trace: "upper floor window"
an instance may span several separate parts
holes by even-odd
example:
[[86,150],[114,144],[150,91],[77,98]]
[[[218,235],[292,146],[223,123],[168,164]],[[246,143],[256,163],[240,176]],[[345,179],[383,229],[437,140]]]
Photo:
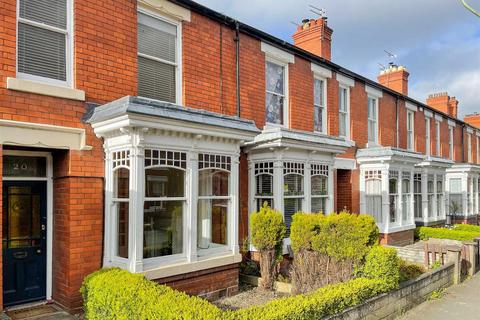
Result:
[[349,138],[349,126],[350,122],[349,107],[349,89],[348,87],[340,86],[339,91],[339,136],[347,138]]
[[368,141],[375,144],[378,143],[378,99],[369,96],[368,101]]
[[449,156],[450,160],[453,160],[454,158],[454,145],[453,141],[454,137],[454,128],[451,126],[449,126]]
[[426,155],[430,155],[431,153],[431,133],[430,122],[430,118],[428,117],[427,116],[425,120],[426,136]]
[[138,95],[149,98],[175,103],[179,103],[180,99],[180,67],[179,42],[180,24],[175,24],[148,14],[139,12],[138,15]]
[[438,121],[436,121],[436,154],[437,156],[441,156],[441,142],[440,138],[441,138],[440,122]]
[[286,94],[286,73],[287,65],[282,64],[271,61],[267,61],[266,64],[266,121],[267,123],[283,125],[286,124],[286,114],[287,116],[286,103],[287,99]]
[[410,110],[408,110],[407,113],[407,149],[413,151],[414,149],[414,112]]
[[472,162],[472,134],[470,133],[468,133],[467,138],[467,158],[469,163]]
[[71,77],[71,54],[72,50],[70,45],[72,37],[71,30],[70,0],[20,0],[18,5],[17,68],[18,76],[22,78],[47,82],[54,84],[65,85],[69,85]]
[[326,96],[326,81],[327,80],[315,77],[314,80],[314,130],[323,133],[327,134],[327,119]]

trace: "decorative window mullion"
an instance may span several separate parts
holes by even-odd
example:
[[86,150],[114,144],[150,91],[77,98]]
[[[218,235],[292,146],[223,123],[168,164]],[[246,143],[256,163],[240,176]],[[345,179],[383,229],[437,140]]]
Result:
[[130,150],[130,190],[134,190],[130,196],[130,202],[129,209],[130,213],[129,228],[129,255],[129,271],[134,273],[143,271],[143,250],[144,228],[144,207],[145,185],[145,151],[143,146],[137,141]]
[[197,227],[198,207],[197,205],[199,192],[198,187],[198,153],[195,151],[191,151],[187,153],[186,189],[186,213],[184,230],[185,246],[187,259],[189,262],[193,262],[197,260]]

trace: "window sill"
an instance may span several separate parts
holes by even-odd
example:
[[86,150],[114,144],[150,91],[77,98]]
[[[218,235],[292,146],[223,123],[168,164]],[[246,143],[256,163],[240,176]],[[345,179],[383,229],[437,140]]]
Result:
[[242,258],[241,254],[234,254],[230,253],[222,256],[199,258],[199,261],[189,262],[182,262],[152,269],[143,272],[146,278],[151,280],[156,279],[169,277],[177,275],[189,273],[218,267],[224,266],[241,262]]
[[11,77],[7,77],[7,89],[12,90],[31,93],[49,96],[68,99],[81,101],[85,101],[85,91],[61,86],[37,82],[29,80],[25,80]]

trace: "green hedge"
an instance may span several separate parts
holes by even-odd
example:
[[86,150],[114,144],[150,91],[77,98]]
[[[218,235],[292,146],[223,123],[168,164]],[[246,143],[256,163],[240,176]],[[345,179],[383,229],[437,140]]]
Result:
[[456,224],[455,226],[454,224],[453,230],[460,231],[476,232],[480,237],[480,226],[475,225],[461,224]]
[[201,298],[189,296],[162,285],[146,280],[142,275],[134,274],[118,269],[107,269],[96,272],[85,278],[81,291],[83,297],[86,319],[92,320],[125,319],[133,320],[156,319],[174,319],[237,320],[258,319],[262,320],[285,319],[318,319],[340,312],[349,307],[357,305],[370,298],[387,291],[385,281],[377,279],[358,278],[344,283],[324,287],[310,294],[294,296],[275,300],[263,305],[236,311],[223,311]]
[[459,227],[455,227],[455,229],[440,228],[424,227],[420,227],[415,229],[416,237],[421,240],[426,240],[431,238],[446,239],[464,241],[473,241],[476,237],[480,237],[480,232],[474,231],[463,230],[464,227],[460,227],[460,229],[456,229]]
[[362,269],[363,276],[370,279],[378,279],[383,280],[385,286],[385,290],[390,290],[398,287],[400,278],[400,260],[395,249],[393,248],[388,248],[380,246],[374,246],[365,258],[365,263]]

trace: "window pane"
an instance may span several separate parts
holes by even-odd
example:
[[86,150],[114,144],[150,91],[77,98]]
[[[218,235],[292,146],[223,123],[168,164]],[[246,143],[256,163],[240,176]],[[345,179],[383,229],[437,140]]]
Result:
[[144,245],[143,254],[144,258],[149,258],[183,253],[183,201],[146,201],[144,207]]
[[303,176],[296,174],[288,174],[284,176],[284,195],[289,196],[299,195],[303,195]]
[[283,124],[283,110],[284,98],[275,94],[267,93],[266,96],[266,122],[268,123],[279,124]]
[[145,192],[147,197],[184,197],[184,171],[178,169],[170,168],[155,168],[153,169],[146,169],[146,188]]
[[410,216],[411,206],[410,199],[410,194],[403,194],[402,197],[402,211],[403,221],[408,221]]
[[163,101],[175,103],[176,101],[176,67],[172,65],[167,64],[138,56],[138,95],[140,96]]
[[325,83],[324,81],[319,79],[315,79],[314,82],[314,105],[319,106],[324,106],[324,87]]
[[268,61],[266,63],[266,90],[272,92],[283,95],[284,93],[284,67]]
[[326,204],[327,198],[323,197],[318,197],[320,198],[312,198],[311,201],[311,211],[314,213],[320,213],[327,214],[326,209]]
[[415,218],[421,218],[423,217],[422,208],[422,195],[420,194],[415,194],[414,197],[414,208]]
[[449,199],[450,197],[450,204],[449,202],[450,210],[451,214],[462,214],[463,212],[462,194],[450,194]]
[[365,213],[372,215],[377,223],[381,223],[383,222],[382,215],[382,196],[380,195],[367,195],[366,198],[366,208],[367,212]]
[[176,62],[176,26],[155,18],[139,13],[138,16],[138,52],[144,54],[174,63]]
[[125,168],[119,168],[121,169],[117,169],[114,173],[114,181],[115,186],[114,195],[115,198],[129,198],[129,170]]
[[328,178],[324,176],[314,176],[312,177],[311,178],[311,194],[314,195],[328,195]]
[[198,209],[198,222],[197,220],[198,227],[197,231],[198,235],[198,248],[205,249],[215,247],[221,245],[227,245],[228,208],[229,200],[199,200]]
[[63,29],[67,29],[67,0],[20,0],[19,5],[19,14],[21,18],[27,19],[33,21],[42,23],[59,28]]
[[342,113],[340,113],[339,116],[339,135],[342,136],[346,136],[346,114]]
[[319,132],[323,132],[324,131],[323,126],[323,116],[324,108],[315,106],[314,109],[314,130]]
[[14,156],[10,156],[6,155],[8,156],[3,156],[3,176],[12,177],[46,177],[46,157],[34,157]]
[[284,199],[284,218],[287,229],[287,232],[286,237],[289,237],[290,233],[290,228],[292,220],[292,216],[296,213],[302,211],[302,199],[300,198],[286,198],[288,199]]
[[230,174],[228,172],[211,169],[199,171],[199,196],[229,196],[229,178]]
[[450,179],[450,193],[460,193],[462,192],[461,179]]
[[32,26],[21,23],[18,23],[18,72],[54,79],[64,81],[66,80],[66,35],[64,34]]
[[374,122],[371,120],[369,120],[368,123],[368,140],[372,142],[375,142],[375,122]]
[[256,186],[257,190],[256,191],[256,195],[263,196],[273,196],[273,176],[266,174],[261,174],[256,177]]
[[125,258],[128,258],[128,236],[129,214],[129,202],[116,202],[117,212],[117,217],[118,221],[117,230],[117,256]]

